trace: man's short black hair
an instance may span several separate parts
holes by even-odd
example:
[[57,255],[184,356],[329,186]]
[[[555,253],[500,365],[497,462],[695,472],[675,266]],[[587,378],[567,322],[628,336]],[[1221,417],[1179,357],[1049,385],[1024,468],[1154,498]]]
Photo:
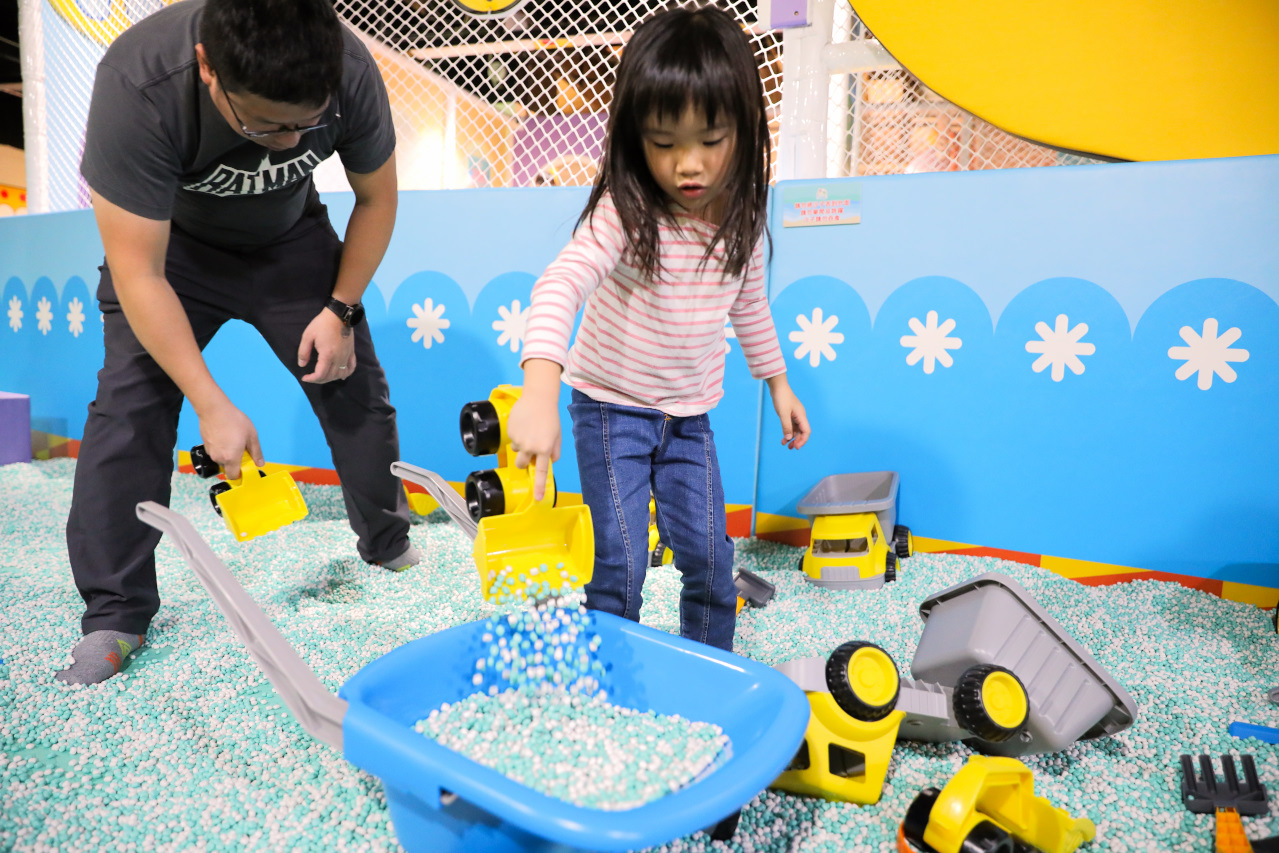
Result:
[[342,28],[330,0],[207,0],[200,23],[199,36],[207,58],[224,90],[234,93],[246,92],[277,103],[311,106],[321,106],[340,86],[343,62]]

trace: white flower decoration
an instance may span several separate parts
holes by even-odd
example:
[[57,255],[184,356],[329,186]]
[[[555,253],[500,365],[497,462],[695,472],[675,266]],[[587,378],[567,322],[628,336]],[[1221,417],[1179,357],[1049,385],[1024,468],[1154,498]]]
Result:
[[412,342],[422,341],[424,348],[430,349],[433,342],[444,343],[444,337],[442,330],[450,327],[451,321],[442,317],[446,309],[442,303],[435,307],[432,299],[427,298],[421,306],[414,304],[412,309],[415,316],[406,321],[407,326],[415,330],[411,338]]
[[67,316],[70,331],[74,337],[78,337],[84,330],[84,322],[86,318],[81,301],[77,297],[72,299],[68,306],[69,310]]
[[1055,320],[1055,329],[1050,329],[1047,324],[1041,321],[1036,324],[1036,331],[1042,340],[1026,342],[1026,352],[1042,354],[1032,365],[1033,372],[1041,373],[1051,364],[1051,376],[1054,382],[1062,381],[1067,366],[1076,375],[1081,375],[1086,368],[1078,356],[1095,354],[1095,344],[1079,342],[1089,329],[1086,323],[1080,323],[1068,331],[1068,316],[1060,313]]
[[504,306],[498,306],[499,319],[491,324],[492,329],[500,332],[497,342],[498,347],[508,344],[512,353],[518,352],[525,335],[531,306],[521,309],[521,304],[519,300],[513,300],[510,307]]
[[15,333],[21,329],[24,315],[19,298],[14,296],[9,300],[7,313],[8,319],[8,324]]
[[928,311],[926,317],[926,324],[921,324],[918,318],[909,318],[909,326],[916,334],[901,337],[900,342],[903,347],[913,348],[906,358],[907,365],[913,366],[923,360],[925,374],[933,374],[936,363],[940,363],[945,367],[953,366],[953,360],[948,351],[962,347],[962,339],[947,336],[956,326],[955,319],[948,319],[938,327],[938,315],[936,311]]
[[1170,359],[1185,361],[1174,374],[1178,380],[1184,380],[1198,372],[1197,386],[1201,390],[1210,390],[1215,374],[1227,383],[1233,383],[1238,376],[1228,362],[1246,362],[1250,355],[1249,351],[1241,348],[1230,348],[1232,344],[1241,338],[1241,330],[1234,326],[1218,337],[1218,322],[1214,317],[1204,320],[1202,336],[1198,334],[1189,326],[1183,326],[1179,333],[1188,345],[1183,347],[1171,347],[1168,352]]
[[53,315],[51,309],[51,304],[47,297],[42,297],[37,305],[38,310],[36,314],[38,328],[42,334],[47,334],[51,330]]
[[832,344],[842,344],[845,338],[844,334],[832,331],[839,321],[836,314],[824,319],[822,308],[813,308],[811,320],[803,315],[798,315],[795,320],[801,329],[789,332],[788,339],[801,345],[795,350],[794,357],[798,360],[808,355],[810,366],[817,367],[823,357],[830,361],[834,361],[837,356]]

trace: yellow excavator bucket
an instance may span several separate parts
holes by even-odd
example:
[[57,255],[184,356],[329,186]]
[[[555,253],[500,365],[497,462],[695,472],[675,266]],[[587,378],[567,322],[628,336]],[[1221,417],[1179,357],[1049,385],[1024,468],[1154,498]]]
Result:
[[545,593],[557,592],[565,582],[577,590],[591,580],[594,558],[594,541],[590,509],[585,505],[554,507],[549,488],[543,499],[518,512],[486,517],[480,520],[474,543],[473,554],[479,572],[481,592],[490,601],[497,602],[523,598],[531,584],[546,583]]
[[308,512],[305,502],[292,476],[285,469],[269,474],[258,468],[247,453],[241,461],[241,479],[227,481],[231,488],[217,495],[216,501],[229,528],[238,541],[245,541],[275,530],[307,516]]

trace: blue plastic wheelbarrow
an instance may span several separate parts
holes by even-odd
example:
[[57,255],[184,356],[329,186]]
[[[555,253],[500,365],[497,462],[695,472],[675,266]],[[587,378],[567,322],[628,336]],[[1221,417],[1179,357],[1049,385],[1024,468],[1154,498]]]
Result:
[[606,614],[595,613],[601,661],[611,667],[609,700],[616,704],[718,724],[731,739],[730,750],[717,761],[717,768],[679,791],[629,811],[606,811],[583,807],[541,794],[414,731],[413,724],[446,702],[457,702],[474,691],[470,681],[485,623],[468,623],[410,642],[369,663],[341,687],[337,696],[330,693],[184,517],[151,501],[137,505],[138,518],[170,536],[299,723],[311,735],[342,752],[352,764],[382,779],[397,840],[410,853],[468,853],[624,851],[655,846],[715,825],[740,809],[783,771],[804,739],[810,708],[804,693],[786,676],[762,664]]

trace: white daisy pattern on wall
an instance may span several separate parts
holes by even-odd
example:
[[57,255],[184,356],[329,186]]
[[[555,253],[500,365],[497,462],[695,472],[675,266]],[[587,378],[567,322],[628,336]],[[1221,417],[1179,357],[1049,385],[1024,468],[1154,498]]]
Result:
[[21,303],[17,296],[12,296],[9,302],[7,310],[8,324],[15,333],[19,331],[22,327],[22,320],[24,316]]
[[916,334],[901,336],[900,345],[912,349],[905,360],[910,367],[923,361],[923,370],[925,374],[933,374],[937,362],[948,369],[954,362],[948,350],[959,349],[962,345],[962,340],[957,337],[950,337],[949,333],[956,328],[956,320],[948,319],[938,326],[938,312],[929,310],[923,323],[913,316],[908,322],[911,329]]
[[500,332],[496,342],[499,347],[509,344],[510,351],[514,353],[518,352],[525,336],[529,314],[531,306],[521,309],[521,303],[518,299],[512,301],[511,306],[499,305],[498,309],[499,319],[491,324],[493,329]]
[[421,341],[425,349],[430,349],[433,343],[444,343],[443,330],[449,328],[451,321],[442,317],[447,307],[443,304],[435,305],[431,298],[426,298],[421,306],[416,304],[412,305],[412,310],[415,316],[410,318],[406,322],[407,326],[415,330],[410,338],[412,342]]
[[67,320],[69,325],[69,330],[74,337],[78,337],[84,330],[84,324],[86,317],[83,304],[77,296],[71,300],[68,306]]
[[1076,375],[1084,374],[1085,366],[1078,356],[1095,354],[1096,348],[1094,344],[1080,342],[1090,327],[1082,322],[1070,329],[1067,314],[1059,314],[1055,321],[1055,327],[1051,328],[1042,320],[1034,326],[1041,339],[1029,341],[1025,344],[1026,352],[1039,353],[1040,357],[1033,362],[1031,370],[1040,374],[1051,365],[1051,377],[1054,382],[1061,382],[1067,367]]
[[1243,332],[1237,327],[1232,327],[1218,337],[1219,324],[1216,318],[1204,319],[1201,335],[1188,325],[1180,328],[1180,335],[1188,346],[1172,346],[1167,352],[1171,359],[1185,361],[1174,373],[1179,381],[1198,373],[1197,385],[1200,390],[1210,390],[1215,376],[1219,376],[1225,383],[1234,383],[1238,374],[1228,364],[1248,361],[1250,354],[1248,350],[1230,346],[1241,338]]
[[798,314],[796,321],[800,328],[789,333],[788,338],[791,342],[799,344],[794,353],[796,360],[803,360],[807,355],[810,367],[818,367],[823,357],[829,361],[834,361],[837,355],[832,345],[844,343],[844,333],[833,331],[838,323],[838,315],[833,315],[824,318],[822,308],[813,308],[811,318]]
[[43,334],[47,335],[52,328],[52,324],[53,314],[51,310],[52,305],[47,297],[42,297],[37,304],[37,311],[36,316],[38,329]]

